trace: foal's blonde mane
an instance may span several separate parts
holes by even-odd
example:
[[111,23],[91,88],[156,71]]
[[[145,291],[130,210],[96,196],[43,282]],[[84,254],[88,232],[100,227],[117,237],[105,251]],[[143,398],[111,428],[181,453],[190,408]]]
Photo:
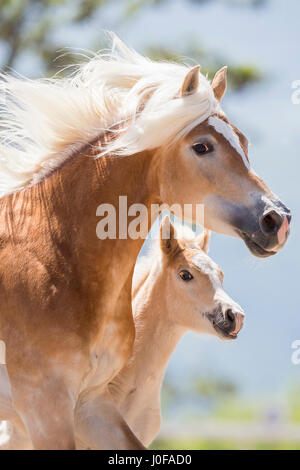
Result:
[[109,152],[120,155],[130,155],[148,149],[156,148],[183,136],[191,129],[217,111],[219,106],[208,80],[200,73],[198,91],[192,95],[181,97],[178,92],[189,69],[186,65],[152,61],[124,45],[115,35],[112,35],[112,46],[110,52],[97,54],[84,65],[79,66],[76,72],[65,78],[32,80],[1,74],[0,82],[0,196],[22,189],[39,181],[71,155],[109,130],[115,134],[115,138],[99,151],[99,156]]

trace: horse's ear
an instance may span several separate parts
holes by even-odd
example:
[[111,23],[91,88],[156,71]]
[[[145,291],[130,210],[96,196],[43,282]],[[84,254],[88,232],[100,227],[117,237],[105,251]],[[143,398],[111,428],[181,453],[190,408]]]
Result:
[[176,231],[173,225],[170,220],[169,216],[165,216],[161,224],[160,229],[160,245],[161,249],[165,254],[170,255],[170,254],[175,252],[178,246]]
[[197,239],[197,243],[202,250],[206,253],[208,253],[209,249],[209,245],[210,241],[211,233],[209,230],[205,229],[204,230],[199,236]]
[[180,94],[182,96],[186,96],[194,93],[197,91],[199,84],[199,77],[200,65],[198,65],[189,70],[184,79],[183,83],[181,87]]
[[218,101],[222,101],[221,100],[225,93],[227,86],[227,77],[226,79],[227,71],[227,66],[225,66],[216,72],[216,73],[212,81],[211,87],[212,87],[215,96]]

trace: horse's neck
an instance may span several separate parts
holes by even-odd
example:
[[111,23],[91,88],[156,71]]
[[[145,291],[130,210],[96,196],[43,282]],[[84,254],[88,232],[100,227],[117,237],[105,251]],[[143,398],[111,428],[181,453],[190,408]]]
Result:
[[[133,268],[136,258],[144,240],[127,237],[119,238],[119,196],[126,196],[128,209],[133,203],[142,203],[148,208],[155,198],[156,186],[155,179],[151,172],[151,163],[152,153],[145,152],[140,154],[127,157],[119,157],[109,156],[95,159],[89,154],[84,154],[73,157],[51,175],[39,184],[28,189],[29,199],[36,198],[36,207],[40,212],[40,205],[45,203],[47,212],[57,223],[60,236],[65,238],[74,259],[78,253],[77,267],[83,277],[93,270],[93,278],[97,277],[97,260],[101,259],[100,273],[103,277],[103,272],[115,271],[120,282],[126,277]],[[101,204],[109,204],[116,210],[116,237],[100,240],[96,233],[97,224],[101,219],[96,215],[97,209]],[[118,270],[112,261],[118,257]],[[122,215],[127,223],[127,211]],[[87,261],[89,270],[84,268]]]
[[140,288],[134,301],[134,315],[136,330],[136,336],[133,353],[128,363],[114,381],[111,387],[111,391],[124,418],[138,436],[146,445],[154,438],[159,426],[160,402],[160,391],[168,362],[179,341],[185,332],[184,328],[176,324],[168,317],[165,302],[165,297],[162,293],[160,285],[161,281],[154,265],[151,270],[155,275],[150,273]]
[[[9,238],[21,243],[28,240],[39,249],[40,261],[47,269],[62,273],[61,278],[72,279],[70,290],[74,287],[81,303],[82,309],[76,304],[78,332],[88,340],[92,351],[99,344],[108,348],[110,339],[103,329],[112,319],[119,322],[118,327],[122,330],[118,337],[123,339],[132,321],[131,310],[131,280],[136,258],[144,240],[131,238],[119,239],[118,237],[101,240],[97,237],[96,229],[100,219],[97,215],[97,208],[102,204],[110,204],[116,213],[116,227],[118,232],[119,222],[118,214],[119,204],[119,196],[126,196],[128,208],[133,203],[143,203],[148,209],[152,202],[157,188],[151,166],[153,154],[146,152],[129,157],[102,157],[96,160],[89,154],[76,155],[42,181],[31,187],[0,200],[0,226],[5,227],[9,224],[8,228],[13,235]],[[124,346],[129,347],[130,334]],[[100,358],[99,351],[94,352]],[[100,341],[102,334],[105,339]]]

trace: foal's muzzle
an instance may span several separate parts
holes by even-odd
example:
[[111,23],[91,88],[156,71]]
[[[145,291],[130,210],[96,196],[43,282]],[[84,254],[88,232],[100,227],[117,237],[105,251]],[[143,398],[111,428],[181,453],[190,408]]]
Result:
[[219,306],[211,312],[207,314],[207,316],[216,331],[221,338],[226,339],[236,339],[238,334],[243,326],[244,316],[240,311],[236,311],[232,308],[226,309],[224,313],[222,309],[223,307]]

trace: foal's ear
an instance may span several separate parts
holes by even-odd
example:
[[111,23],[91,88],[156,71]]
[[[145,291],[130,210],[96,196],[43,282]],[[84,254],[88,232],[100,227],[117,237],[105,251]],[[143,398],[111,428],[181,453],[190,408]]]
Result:
[[184,79],[183,83],[181,87],[180,94],[182,96],[186,96],[194,93],[197,91],[199,84],[199,77],[200,65],[198,65],[189,70]]
[[176,231],[173,225],[170,220],[169,216],[165,216],[161,224],[160,229],[160,245],[161,249],[165,254],[169,255],[175,251],[178,245]]
[[225,66],[216,72],[216,73],[212,81],[211,87],[212,87],[215,96],[218,101],[222,101],[221,100],[225,93],[227,86],[227,77],[226,79],[227,71],[227,66]]
[[206,253],[208,253],[209,249],[209,245],[210,241],[211,233],[209,230],[205,229],[204,230],[199,236],[197,239],[197,243],[202,250]]

